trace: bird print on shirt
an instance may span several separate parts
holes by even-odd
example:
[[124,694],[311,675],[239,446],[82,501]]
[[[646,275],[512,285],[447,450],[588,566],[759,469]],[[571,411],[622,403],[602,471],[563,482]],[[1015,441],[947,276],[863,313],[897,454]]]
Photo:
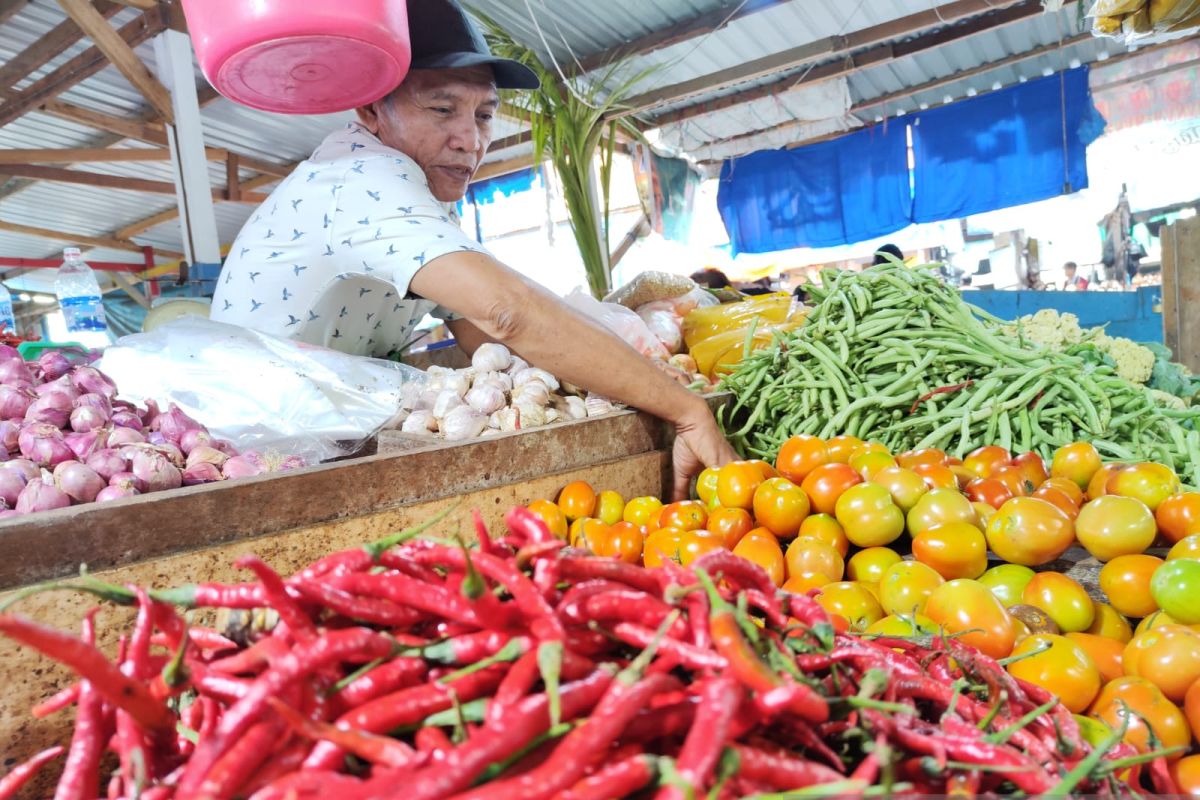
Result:
[[369,288],[364,287],[359,289],[359,295],[360,299],[367,294],[372,292],[373,290]]
[[366,227],[370,225],[370,221],[369,216],[359,220],[355,223],[363,226]]
[[295,276],[299,277],[302,272],[308,269],[308,266],[297,265],[293,265],[293,271]]
[[372,267],[365,261],[362,261],[363,267],[365,272],[372,273],[376,270]]
[[264,239],[268,240],[273,238],[274,237],[274,233],[272,229],[268,229],[267,233],[265,234]]
[[297,229],[293,229],[293,233],[291,241],[293,242],[297,241],[307,233],[300,231]]
[[396,255],[395,244],[389,245],[388,250],[385,255],[390,256]]
[[315,179],[318,174],[318,171],[312,171],[308,173],[306,182],[311,182]]
[[401,206],[397,206],[397,210],[404,214],[411,214],[413,209],[412,205],[408,207]]
[[257,310],[262,307],[263,303],[255,300],[251,298],[251,312],[257,311]]
[[323,228],[327,228],[331,225],[331,220],[328,214],[323,214]]
[[301,203],[303,203],[303,198],[299,198],[291,201],[291,204],[293,211],[297,211]]
[[273,251],[268,255],[268,259],[274,259],[282,255],[283,255],[283,251]]
[[227,311],[233,307],[233,304],[228,300],[224,300],[224,306],[223,311]]
[[311,308],[308,312],[308,322],[316,321],[320,315],[316,314]]
[[420,266],[424,266],[426,259],[426,252],[422,252],[422,253],[412,258],[412,260],[416,261]]
[[326,249],[324,255],[327,256],[333,256],[334,252],[331,245],[327,244]]
[[282,300],[286,302],[293,296],[285,286],[282,291]]
[[393,313],[399,312],[400,311],[402,307],[402,303],[398,302],[396,304],[395,302],[393,309]]
[[367,195],[377,202],[381,200],[381,196],[380,192],[373,191],[369,190],[366,190]]
[[288,314],[289,322],[287,323],[287,327],[292,327],[300,323],[301,321],[300,319],[291,314]]
[[248,276],[251,282],[251,283],[255,283],[258,276],[261,275],[261,272],[248,272]]
[[342,338],[342,334],[341,334],[339,329],[335,328],[332,338],[334,339],[338,339]]
[[233,275],[232,271],[226,272],[224,283],[227,285],[232,281]]
[[250,247],[242,247],[240,253],[240,257],[244,258],[250,251]]
[[365,145],[356,142],[352,142],[350,146],[351,146],[351,152],[355,152],[359,149],[364,149]]
[[350,171],[359,174],[363,174],[363,170],[365,162],[360,160],[356,161]]
[[373,239],[377,241],[382,237],[382,227],[376,229]]
[[343,318],[347,315],[348,311],[346,306],[342,306],[340,312],[338,316],[339,319]]

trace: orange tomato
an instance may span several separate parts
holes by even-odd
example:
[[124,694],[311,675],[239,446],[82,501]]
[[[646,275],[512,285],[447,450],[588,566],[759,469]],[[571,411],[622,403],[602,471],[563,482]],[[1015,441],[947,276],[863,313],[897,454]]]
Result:
[[930,489],[920,476],[911,470],[898,467],[891,467],[877,472],[872,481],[886,488],[892,496],[893,501],[906,515]]
[[885,613],[893,615],[904,615],[923,614],[928,598],[936,588],[944,583],[942,576],[928,566],[915,561],[901,561],[888,567],[884,573],[880,582],[880,600]]
[[1005,484],[993,478],[977,478],[966,485],[965,492],[972,502],[981,502],[987,504],[997,509],[1014,496]]
[[680,501],[663,507],[657,524],[662,528],[674,528],[684,531],[698,530],[704,528],[707,523],[707,512],[703,504],[698,501]]
[[557,504],[544,499],[539,499],[530,503],[526,508],[543,520],[551,534],[565,541],[568,537],[568,524],[565,516]]
[[1041,609],[1054,621],[1063,632],[1085,632],[1095,620],[1095,610],[1091,598],[1080,584],[1067,576],[1056,572],[1042,572],[1036,574],[1025,587],[1022,594],[1023,602]]
[[1108,482],[1114,474],[1122,470],[1126,469],[1129,465],[1121,463],[1110,463],[1102,466],[1093,476],[1087,485],[1086,492],[1088,499],[1094,499],[1103,496],[1107,493],[1106,487]]
[[983,575],[979,577],[978,581],[989,589],[1006,609],[1022,603],[1023,591],[1027,584],[1031,581],[1035,574],[1033,570],[1024,566],[1012,564],[1001,564],[986,570]]
[[843,558],[847,556],[850,544],[842,527],[833,516],[826,514],[813,514],[805,518],[801,525],[797,537],[803,537],[816,538],[835,547]]
[[832,582],[829,577],[821,573],[811,572],[805,572],[796,574],[791,574],[781,587],[784,590],[797,595],[807,595],[809,591],[820,588]]
[[[1194,800],[1200,797],[1200,755],[1186,756],[1171,764],[1170,773],[1183,798],[1190,798]],[[1196,733],[1196,738],[1200,741],[1200,733]]]
[[1177,543],[1186,537],[1200,532],[1200,492],[1184,492],[1163,500],[1155,513],[1158,528],[1171,543]]
[[976,513],[977,518],[976,522],[977,526],[982,531],[986,530],[987,525],[992,517],[996,514],[997,509],[989,504],[978,502],[972,502],[972,506]]
[[1192,684],[1185,695],[1184,706],[1184,711],[1193,735],[1196,741],[1200,743],[1200,679]]
[[1012,465],[1020,470],[1027,483],[1035,489],[1039,488],[1049,477],[1045,462],[1038,453],[1030,451],[1016,456],[1012,461]]
[[684,531],[680,539],[681,545],[681,564],[686,567],[703,554],[723,547],[723,543],[720,537],[705,530],[698,530]]
[[841,435],[831,438],[827,443],[827,450],[830,462],[848,464],[853,453],[864,444],[862,440],[850,435]]
[[920,464],[939,465],[946,465],[948,456],[941,450],[934,448],[928,448],[920,450],[903,453],[896,457],[898,465],[903,468],[910,469]]
[[952,469],[944,465],[918,464],[912,467],[912,471],[919,475],[930,489],[943,488],[958,488],[958,478]]
[[1186,558],[1196,560],[1200,560],[1200,534],[1193,534],[1183,538],[1174,544],[1167,553],[1166,560],[1172,560]]
[[[1150,751],[1152,730],[1160,748],[1186,747],[1190,739],[1187,722],[1182,711],[1172,703],[1151,683],[1142,678],[1126,676],[1110,682],[1101,689],[1088,715],[1105,723],[1114,730],[1120,730],[1127,719],[1128,723],[1124,740],[1143,753]],[[1181,752],[1167,758],[1176,760],[1183,756]]]
[[1156,685],[1170,701],[1182,704],[1190,687],[1200,679],[1200,633],[1181,626],[1159,629],[1147,635],[1161,634],[1141,651],[1137,659],[1136,674]]
[[623,521],[642,526],[649,526],[652,520],[656,522],[655,516],[663,509],[663,504],[659,498],[651,496],[644,496],[631,499],[625,506],[622,517]]
[[598,495],[595,513],[597,517],[607,525],[613,525],[622,521],[625,503],[623,498],[617,491],[605,490]]
[[1082,632],[1071,632],[1064,635],[1082,649],[1091,657],[1099,672],[1102,683],[1106,683],[1124,675],[1122,664],[1122,659],[1124,648],[1123,643],[1115,639]]
[[1033,492],[1030,496],[1049,502],[1070,518],[1075,520],[1081,509],[1067,494],[1056,487],[1043,485]]
[[745,535],[733,549],[733,553],[758,565],[764,569],[777,587],[783,584],[786,570],[784,554],[778,541],[774,535],[764,529],[759,528]]
[[842,581],[845,568],[844,560],[838,551],[832,546],[816,539],[808,538],[797,538],[788,546],[785,556],[788,577],[805,573],[819,573],[827,576],[827,582]]
[[601,554],[632,564],[637,564],[641,562],[646,535],[645,528],[628,522],[623,521],[611,526],[606,545],[607,552]]
[[988,523],[986,532],[988,544],[998,557],[1007,562],[1031,566],[1038,566],[1057,559],[1074,542],[1074,526],[1071,520],[1059,509],[1046,501],[1028,497],[1017,497],[1004,504]]
[[974,508],[967,498],[955,489],[939,488],[930,491],[922,496],[907,514],[907,530],[914,536],[924,530],[933,526],[955,522],[963,522],[973,524],[977,522],[977,516]]
[[608,535],[609,527],[597,518],[584,517],[575,520],[569,528],[569,542],[572,547],[586,548],[595,552],[593,541],[593,537],[598,541],[603,537]]
[[1015,466],[1005,466],[995,471],[991,477],[1004,485],[1014,497],[1021,497],[1030,495],[1034,490],[1034,488],[1020,468]]
[[850,458],[848,464],[860,474],[864,480],[870,480],[881,471],[896,466],[895,460],[889,453],[876,450],[863,450],[859,448]]
[[846,619],[853,630],[862,631],[882,618],[884,614],[879,602],[866,587],[856,582],[844,581],[827,584],[822,588],[816,598],[818,603],[829,613]]
[[1142,554],[1131,554],[1115,557],[1102,567],[1099,574],[1099,585],[1113,607],[1121,614],[1132,617],[1147,617],[1159,608],[1150,591],[1152,576],[1163,560],[1153,556]]
[[1016,630],[1013,619],[995,596],[983,585],[973,580],[956,579],[938,586],[926,600],[925,615],[941,626],[949,633],[963,633],[960,640],[995,658],[1006,658],[1012,651],[1016,636]]
[[1142,654],[1153,645],[1162,640],[1164,636],[1185,629],[1172,621],[1163,624],[1137,631],[1133,637],[1125,646],[1123,653],[1123,668],[1126,675],[1142,677],[1139,668]]
[[801,483],[817,467],[830,461],[830,455],[825,441],[813,436],[802,434],[790,438],[781,447],[776,459],[775,467],[781,475],[795,483]]
[[991,477],[996,470],[1009,464],[1011,460],[1011,455],[1007,449],[994,445],[989,445],[978,448],[966,456],[962,466],[970,472],[977,478],[984,479]]
[[1168,498],[1180,491],[1181,484],[1175,473],[1169,468],[1161,464],[1149,462],[1132,465],[1113,474],[1106,484],[1106,493],[1135,498],[1143,502],[1151,511],[1155,511]]
[[976,479],[974,475],[965,469],[962,465],[956,464],[949,464],[947,465],[956,478],[958,487],[962,489],[971,482]]
[[754,528],[754,523],[750,513],[743,509],[738,508],[732,509],[717,507],[710,512],[705,529],[721,538],[724,546],[731,550],[744,535]]
[[1085,442],[1077,442],[1058,449],[1053,456],[1049,476],[1069,479],[1081,489],[1085,489],[1094,475],[1102,466],[1100,454],[1092,444]]
[[1080,713],[1086,710],[1101,690],[1101,675],[1091,656],[1077,643],[1063,636],[1047,634],[1031,635],[1014,648],[1013,656],[1027,656],[1010,664],[1007,669],[1013,676],[1043,688],[1059,697],[1060,701],[1073,713]]
[[833,514],[838,500],[847,489],[862,482],[861,476],[848,465],[828,463],[817,467],[809,473],[802,482],[801,487],[810,500],[812,509],[819,513]]
[[759,465],[749,461],[733,461],[719,468],[717,480],[716,496],[721,506],[728,508],[736,508],[751,509],[755,492],[766,479]]
[[796,535],[802,523],[809,513],[810,505],[809,499],[803,490],[786,478],[776,477],[764,481],[756,490],[752,501],[754,517],[759,526],[765,527],[778,537],[789,538]]
[[1109,561],[1121,555],[1140,554],[1152,544],[1157,534],[1155,517],[1144,503],[1134,498],[1113,494],[1090,501],[1081,508],[1075,522],[1075,530],[1078,541],[1099,561]]
[[750,459],[749,462],[758,466],[763,476],[764,480],[780,477],[779,472],[769,463],[761,459]]
[[835,506],[836,518],[851,543],[860,547],[871,547],[885,545],[895,540],[903,533],[905,524],[904,514],[892,501],[891,496],[884,487],[871,483],[861,483],[845,490],[837,500]]
[[643,551],[643,564],[648,567],[661,567],[668,560],[678,563],[682,562],[683,537],[685,532],[677,528],[665,527],[651,532],[645,537]]
[[886,547],[876,546],[866,548],[858,552],[847,561],[846,572],[848,580],[870,583],[879,583],[888,569],[892,566],[901,562],[903,558],[896,552]]
[[1097,602],[1093,598],[1094,618],[1092,625],[1088,628],[1087,633],[1115,640],[1123,644],[1128,642],[1133,637],[1133,632],[1127,619],[1122,615],[1111,605]]
[[558,500],[558,506],[567,520],[571,523],[580,518],[594,516],[597,500],[596,491],[587,483],[583,481],[575,481],[568,484],[561,490]]
[[912,551],[916,560],[930,567],[947,580],[960,578],[977,579],[987,571],[987,543],[985,537],[975,525],[959,522],[933,526],[922,531],[912,541]]
[[1058,490],[1069,497],[1077,507],[1081,506],[1085,500],[1085,496],[1083,490],[1074,482],[1068,479],[1060,477],[1051,477],[1042,483],[1038,488],[1053,488]]

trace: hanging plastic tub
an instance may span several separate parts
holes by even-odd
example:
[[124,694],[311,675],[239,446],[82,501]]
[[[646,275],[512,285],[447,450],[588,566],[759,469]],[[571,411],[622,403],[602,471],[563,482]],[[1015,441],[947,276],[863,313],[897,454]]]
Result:
[[183,0],[183,7],[197,57],[204,75],[222,95],[240,104],[266,111],[294,114],[323,114],[347,110],[379,100],[398,85],[410,69],[411,53],[405,0],[350,0],[297,2],[293,0]]

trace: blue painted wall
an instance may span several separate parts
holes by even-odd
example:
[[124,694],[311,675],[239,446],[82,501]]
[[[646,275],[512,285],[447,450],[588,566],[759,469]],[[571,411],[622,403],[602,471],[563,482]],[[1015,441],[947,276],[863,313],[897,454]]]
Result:
[[1154,309],[1161,305],[1161,287],[1143,287],[1131,292],[996,291],[992,290],[976,290],[963,292],[964,300],[1002,319],[1010,320],[1046,309],[1078,315],[1082,327],[1094,327],[1104,325],[1110,335],[1128,338],[1136,341],[1163,342],[1163,324],[1161,312]]

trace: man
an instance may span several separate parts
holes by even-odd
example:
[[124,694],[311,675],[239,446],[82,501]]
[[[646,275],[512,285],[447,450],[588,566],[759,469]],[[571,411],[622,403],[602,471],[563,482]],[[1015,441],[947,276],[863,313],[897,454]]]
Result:
[[1077,275],[1077,263],[1069,261],[1064,264],[1064,271],[1065,277],[1063,289],[1070,291],[1087,291],[1089,283],[1086,279]]
[[535,74],[520,63],[494,57],[455,0],[425,0],[408,4],[413,56],[411,73],[388,97],[358,110],[358,121],[329,136],[259,207],[235,240],[214,294],[212,318],[348,353],[378,357],[403,346],[427,312],[443,317],[467,353],[486,341],[501,341],[529,361],[568,381],[675,423],[675,496],[684,495],[688,479],[706,465],[717,466],[735,457],[703,400],[683,388],[608,331],[578,315],[548,291],[498,262],[459,228],[451,205],[461,199],[489,147],[493,118],[500,104],[497,89],[529,89],[538,86]]
[[872,266],[883,265],[898,262],[904,263],[904,258],[903,253],[897,245],[890,243],[886,243],[877,249],[873,257]]

